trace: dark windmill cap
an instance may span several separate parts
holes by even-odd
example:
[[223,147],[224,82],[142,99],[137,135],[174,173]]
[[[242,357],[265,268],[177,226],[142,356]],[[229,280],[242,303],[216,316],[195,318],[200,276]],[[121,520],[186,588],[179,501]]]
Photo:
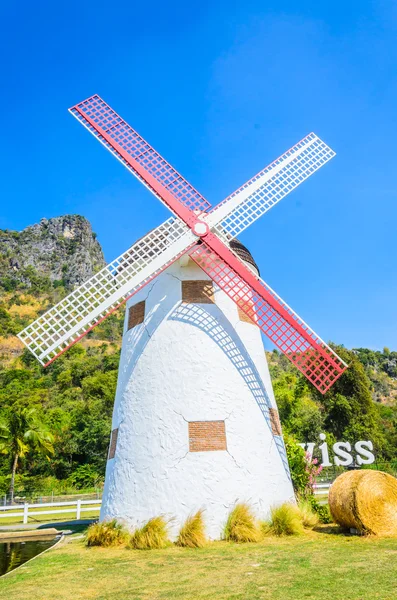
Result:
[[230,248],[244,261],[248,263],[256,269],[259,276],[260,272],[259,269],[253,257],[248,249],[236,238],[229,241]]

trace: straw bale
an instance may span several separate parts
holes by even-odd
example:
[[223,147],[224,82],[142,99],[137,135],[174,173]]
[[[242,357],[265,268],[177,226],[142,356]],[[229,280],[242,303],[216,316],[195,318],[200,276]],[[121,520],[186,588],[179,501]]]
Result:
[[397,536],[397,479],[386,473],[373,470],[357,470],[346,472],[339,476],[331,486],[329,496],[329,505],[332,516],[336,523],[346,528],[353,528],[362,533],[369,533],[384,536]]

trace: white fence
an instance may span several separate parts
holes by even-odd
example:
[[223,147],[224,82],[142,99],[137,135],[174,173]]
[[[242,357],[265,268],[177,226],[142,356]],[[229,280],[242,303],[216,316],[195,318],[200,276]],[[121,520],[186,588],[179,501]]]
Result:
[[[70,513],[74,513],[77,520],[81,518],[81,513],[88,512],[99,511],[102,500],[79,500],[72,501],[49,503],[32,504],[26,503],[20,505],[23,510],[15,512],[19,507],[18,505],[8,506],[0,506],[0,519],[9,518],[22,518],[24,524],[28,523],[28,517],[47,515],[52,515]],[[63,507],[57,510],[30,510],[33,509],[51,508],[53,507]],[[91,505],[88,507],[84,507],[87,505]],[[72,507],[70,508],[63,508],[65,507]]]
[[332,484],[329,482],[325,482],[327,483],[318,483],[314,485],[314,495],[326,495],[329,491],[330,488]]
[[78,493],[74,492],[69,494],[54,494],[53,492],[49,494],[37,493],[28,494],[21,496],[15,494],[13,501],[10,494],[5,494],[0,497],[0,506],[9,506],[17,504],[23,504],[26,502],[33,504],[42,504],[69,501],[76,501],[77,499],[86,500],[99,500],[102,496],[102,491],[98,490],[90,493]]

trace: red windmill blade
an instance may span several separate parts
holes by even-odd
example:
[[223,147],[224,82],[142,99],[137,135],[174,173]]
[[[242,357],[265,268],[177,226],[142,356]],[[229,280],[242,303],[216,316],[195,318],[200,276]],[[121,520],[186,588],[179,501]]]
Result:
[[[212,245],[219,247],[217,243],[211,244],[205,237],[204,243],[191,251],[190,256],[211,278],[258,326],[267,336],[307,378],[320,392],[325,393],[343,372],[348,367],[325,342],[315,334],[291,308],[275,294],[267,284],[256,277],[249,270],[236,256],[229,251],[228,262],[224,262],[219,254],[212,249]],[[221,249],[220,253],[228,255]]]
[[[153,191],[152,187],[148,183],[147,174],[156,179],[163,187],[177,198],[183,205],[192,210],[204,211],[211,207],[210,203],[189,183],[129,125],[96,94],[90,98],[72,107],[70,111],[118,160],[147,186]],[[137,169],[132,167],[128,159],[133,159],[135,164],[143,168],[146,173],[146,177],[142,177]],[[163,201],[162,197],[158,195],[159,200]]]
[[204,213],[210,205],[205,199],[97,95],[71,108],[71,113],[178,217],[156,229],[156,246],[151,248],[150,234],[135,244],[132,248],[20,333],[19,337],[42,363],[50,362],[104,318],[182,254],[187,252],[234,301],[257,322],[261,329],[286,355],[323,394],[346,369],[346,365],[265,283],[260,281],[225,244],[223,239],[228,239],[244,229],[334,156],[334,152],[315,135],[311,134],[245,184],[210,213]]

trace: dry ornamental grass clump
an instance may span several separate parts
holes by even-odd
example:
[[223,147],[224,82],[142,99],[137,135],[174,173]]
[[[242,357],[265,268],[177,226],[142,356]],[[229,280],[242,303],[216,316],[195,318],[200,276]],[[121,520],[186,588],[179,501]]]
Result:
[[269,532],[275,535],[281,536],[284,535],[298,535],[303,533],[304,529],[302,520],[302,515],[299,509],[295,504],[289,503],[285,503],[271,509],[271,520],[269,526]]
[[98,546],[107,547],[118,546],[126,543],[129,535],[127,531],[122,524],[118,523],[116,519],[111,519],[113,520],[94,523],[88,527],[86,538],[86,546]]
[[303,526],[306,529],[312,529],[318,525],[320,520],[318,515],[313,509],[310,503],[306,500],[301,500],[298,505],[298,507],[300,514]]
[[170,544],[168,537],[168,523],[162,515],[151,519],[142,527],[136,530],[131,536],[128,545],[129,548],[134,549],[159,549],[164,548]]
[[224,536],[225,540],[241,543],[246,542],[257,542],[261,539],[261,534],[254,516],[250,507],[244,503],[239,503],[233,508],[228,517],[224,530]]
[[367,470],[346,471],[336,479],[330,488],[329,497],[330,511],[335,522],[345,528],[354,528],[360,532],[385,536],[397,536],[397,479],[385,472]]
[[195,547],[202,548],[206,543],[205,528],[203,516],[203,510],[199,510],[194,514],[189,516],[181,528],[176,543],[177,546],[188,547],[192,548]]

